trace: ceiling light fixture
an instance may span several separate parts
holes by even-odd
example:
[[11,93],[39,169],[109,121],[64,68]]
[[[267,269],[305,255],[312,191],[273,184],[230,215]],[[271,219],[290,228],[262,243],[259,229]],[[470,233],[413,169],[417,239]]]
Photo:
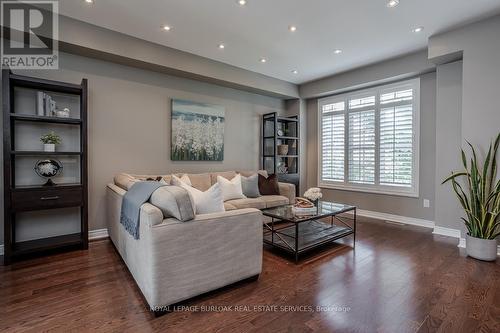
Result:
[[220,49],[224,49],[225,47],[225,45],[221,43],[221,44],[218,45],[219,50]]
[[171,30],[171,27],[168,25],[164,25],[162,28],[164,29],[162,30],[169,31]]
[[292,25],[290,26],[289,27],[289,31],[294,32],[297,30],[297,27],[293,25]]
[[298,70],[292,70],[291,72],[294,74],[298,74]]
[[424,28],[422,27],[418,27],[412,30],[414,33],[418,33],[424,30]]
[[336,49],[335,51],[334,49],[334,54],[341,54],[342,52],[342,50],[340,49]]
[[238,4],[242,6],[246,5],[247,3],[247,1],[245,0],[238,0]]
[[401,1],[397,0],[389,0],[387,4],[387,7],[392,8],[397,7],[395,6],[399,5],[399,2]]
[[260,61],[262,63],[266,63],[267,61],[267,59],[265,58],[261,58]]
[[89,4],[93,4],[95,2],[92,0],[85,0],[85,2]]

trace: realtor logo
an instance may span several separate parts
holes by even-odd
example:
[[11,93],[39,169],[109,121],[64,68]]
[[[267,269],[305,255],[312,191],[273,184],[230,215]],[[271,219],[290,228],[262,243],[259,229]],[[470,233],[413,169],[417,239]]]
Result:
[[58,69],[58,1],[1,1],[1,23],[3,31],[3,38],[1,44],[1,62],[2,66],[7,66],[14,69]]

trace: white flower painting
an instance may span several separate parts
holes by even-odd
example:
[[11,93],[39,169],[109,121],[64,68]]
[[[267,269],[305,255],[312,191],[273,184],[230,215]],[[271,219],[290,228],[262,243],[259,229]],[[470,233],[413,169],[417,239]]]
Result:
[[206,104],[176,99],[172,99],[172,128],[171,159],[174,161],[222,161],[224,153],[224,121],[225,109],[221,106]]

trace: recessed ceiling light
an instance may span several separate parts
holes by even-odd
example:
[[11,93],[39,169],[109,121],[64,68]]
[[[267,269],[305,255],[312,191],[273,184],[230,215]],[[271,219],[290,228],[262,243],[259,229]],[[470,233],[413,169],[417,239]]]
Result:
[[245,0],[238,0],[238,4],[242,6],[246,5],[247,3],[247,1]]
[[94,0],[85,0],[85,2],[89,4],[93,4],[94,2]]
[[289,27],[289,31],[294,32],[297,30],[297,27],[293,25],[292,25],[290,26]]
[[342,50],[340,49],[336,49],[335,51],[334,49],[334,54],[341,54],[342,52]]
[[294,74],[298,74],[298,70],[292,70],[291,72]]
[[172,28],[168,25],[165,25],[161,28],[166,31],[170,31],[171,29]]
[[419,27],[415,28],[412,30],[414,33],[418,33],[424,30],[424,28],[422,27]]
[[265,58],[260,58],[259,62],[260,61],[262,63],[266,63],[267,61],[267,59]]
[[218,45],[219,50],[220,49],[224,49],[225,47],[225,45],[221,43],[221,44]]
[[387,7],[392,8],[397,7],[395,6],[399,5],[399,2],[401,1],[397,0],[389,0],[387,4]]

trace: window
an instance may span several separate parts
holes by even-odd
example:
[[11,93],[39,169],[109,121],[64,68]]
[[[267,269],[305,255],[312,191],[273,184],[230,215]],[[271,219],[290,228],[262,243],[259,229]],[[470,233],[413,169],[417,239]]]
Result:
[[323,187],[418,197],[419,117],[419,78],[407,81],[378,87],[371,89],[326,98],[319,100],[319,150],[320,156],[319,171],[319,184]]

